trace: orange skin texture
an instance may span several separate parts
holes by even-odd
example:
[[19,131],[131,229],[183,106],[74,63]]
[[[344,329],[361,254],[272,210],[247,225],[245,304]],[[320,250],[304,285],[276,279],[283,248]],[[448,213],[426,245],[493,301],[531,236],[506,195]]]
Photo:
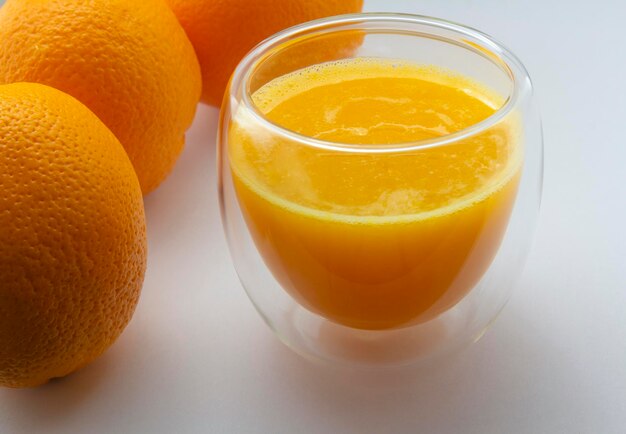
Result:
[[279,31],[297,24],[316,19],[336,15],[360,12],[363,4],[363,0],[173,0],[166,0],[184,28],[195,49],[201,66],[203,84],[202,101],[215,106],[220,105],[231,74],[245,54],[261,41]]
[[135,168],[144,194],[151,192],[163,181],[172,169],[184,145],[184,133],[192,122],[201,91],[200,69],[192,46],[174,15],[163,0],[54,0],[8,0],[0,10],[0,84],[19,82],[34,82],[49,85],[70,94],[86,105],[108,126],[125,148]]
[[70,373],[94,360],[114,342],[129,322],[137,305],[146,268],[147,251],[145,218],[141,190],[132,166],[121,144],[105,125],[85,106],[67,94],[41,84],[18,83],[0,86],[0,387],[33,387]]

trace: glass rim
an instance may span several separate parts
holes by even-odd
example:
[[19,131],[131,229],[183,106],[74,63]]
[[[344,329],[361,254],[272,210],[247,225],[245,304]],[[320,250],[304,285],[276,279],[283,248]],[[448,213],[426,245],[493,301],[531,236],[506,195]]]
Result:
[[[241,101],[255,120],[273,132],[287,139],[306,145],[326,150],[354,153],[386,153],[403,152],[437,147],[455,143],[484,132],[506,117],[518,103],[522,88],[532,89],[529,74],[520,60],[511,51],[488,35],[471,27],[446,20],[417,14],[371,12],[340,15],[314,20],[285,29],[267,38],[256,46],[244,56],[233,73],[228,93],[229,97],[233,97],[233,90],[243,85]],[[278,51],[282,45],[299,36],[305,36],[314,32],[326,30],[325,34],[346,30],[348,26],[376,22],[380,24],[418,24],[453,32],[471,39],[463,39],[464,47],[487,59],[506,73],[512,85],[503,104],[492,114],[481,121],[455,132],[438,137],[420,140],[387,144],[362,144],[346,143],[317,139],[286,128],[266,117],[253,102],[249,90],[249,84],[256,66],[264,59],[263,55],[274,49]],[[377,28],[378,32],[394,33],[399,30],[390,26]],[[434,36],[434,33],[415,32],[416,36]],[[441,40],[458,43],[451,38],[436,36]]]

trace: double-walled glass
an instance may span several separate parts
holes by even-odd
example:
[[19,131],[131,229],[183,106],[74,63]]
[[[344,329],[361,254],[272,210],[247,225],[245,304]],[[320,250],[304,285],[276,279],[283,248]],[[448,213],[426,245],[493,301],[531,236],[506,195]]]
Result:
[[[460,25],[427,17],[396,14],[356,14],[319,20],[285,30],[260,44],[243,59],[233,75],[222,109],[219,137],[220,193],[223,221],[234,264],[244,288],[261,316],[284,343],[303,355],[335,363],[365,365],[401,365],[439,355],[478,339],[503,307],[520,274],[530,246],[540,202],[542,170],[542,139],[539,115],[533,104],[531,82],[522,64],[512,53],[483,33]],[[483,87],[492,96],[493,114],[461,130],[416,142],[354,144],[306,136],[269,119],[254,98],[255,93],[276,78],[317,64],[360,57],[365,62],[397,62],[447,70]],[[350,208],[351,192],[359,190],[359,182],[382,188],[383,207]],[[430,184],[441,189],[442,179],[449,182],[456,199],[449,204],[440,200],[429,210]],[[454,179],[460,171],[467,170],[468,158],[487,162],[464,178]],[[322,169],[324,188],[332,190],[323,203],[315,191]],[[406,201],[421,201],[420,212],[407,211]],[[399,202],[403,211],[389,212],[390,198]],[[495,153],[491,160],[479,159],[486,148]],[[437,163],[429,170],[428,159],[437,158]],[[381,184],[371,184],[373,176]]]

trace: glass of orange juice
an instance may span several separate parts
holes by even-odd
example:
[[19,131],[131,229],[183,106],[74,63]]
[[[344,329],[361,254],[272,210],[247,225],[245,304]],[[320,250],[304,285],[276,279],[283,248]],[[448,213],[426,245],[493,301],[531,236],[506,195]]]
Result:
[[438,19],[402,14],[356,14],[318,20],[283,31],[260,44],[243,59],[233,75],[222,107],[219,137],[220,192],[223,221],[234,263],[245,290],[265,321],[287,345],[303,355],[333,363],[372,366],[406,364],[444,354],[478,339],[503,307],[519,275],[528,251],[540,201],[542,166],[542,142],[539,115],[533,104],[531,84],[525,68],[509,50],[479,31]]

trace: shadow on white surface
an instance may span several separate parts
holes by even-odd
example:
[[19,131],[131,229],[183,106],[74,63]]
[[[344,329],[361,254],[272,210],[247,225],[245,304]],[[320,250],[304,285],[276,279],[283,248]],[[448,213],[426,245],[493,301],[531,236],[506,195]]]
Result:
[[[281,402],[290,403],[296,408],[308,408],[308,412],[298,414],[310,420],[300,420],[301,426],[320,427],[312,432],[322,432],[335,426],[341,432],[384,432],[393,426],[393,432],[456,432],[463,426],[466,433],[509,432],[510,426],[526,426],[529,432],[570,432],[573,427],[585,432],[586,425],[584,400],[570,401],[564,407],[557,397],[569,393],[585,393],[574,379],[582,377],[575,364],[564,358],[553,335],[534,330],[529,318],[522,317],[519,312],[509,308],[480,342],[447,359],[424,365],[385,371],[356,372],[316,365],[290,353],[288,349],[268,344],[264,363],[280,374],[285,384],[266,384],[267,388],[279,389],[290,396],[282,397]],[[519,402],[548,401],[551,396],[555,398],[554,402],[541,408],[520,406]],[[562,360],[559,367],[542,361]],[[572,402],[581,403],[579,408],[572,407]],[[289,413],[289,408],[282,408],[281,412]]]
[[[173,432],[181,418],[192,416],[183,432],[455,432],[462,426],[465,433],[509,432],[510,426],[526,426],[529,432],[571,432],[574,427],[586,433],[585,409],[559,405],[558,397],[566,393],[583,393],[572,380],[581,377],[574,366],[563,359],[557,343],[545,332],[543,340],[536,338],[540,334],[516,310],[509,308],[483,340],[453,357],[433,364],[395,370],[354,372],[311,363],[290,351],[268,332],[261,335],[266,337],[249,343],[250,349],[244,360],[238,358],[240,378],[248,381],[249,391],[237,389],[241,384],[232,383],[232,398],[244,393],[253,394],[242,401],[249,405],[238,409],[246,415],[236,418],[230,417],[227,425],[223,425],[225,415],[210,416],[223,405],[215,395],[211,395],[210,380],[194,375],[194,370],[219,364],[218,360],[199,360],[197,366],[189,365],[184,378],[175,376],[185,359],[164,351],[157,341],[167,330],[157,318],[148,328],[144,317],[142,331],[134,327],[115,348],[93,364],[75,374],[34,390],[0,390],[3,413],[29,422],[20,424],[22,432],[82,432],[91,425],[82,412],[88,413],[95,408],[107,417],[93,425],[94,432]],[[541,398],[546,402],[552,395],[554,403],[541,408],[521,407],[518,403]],[[181,412],[181,395],[187,400],[197,399],[196,414]],[[251,335],[260,336],[255,329],[261,320],[246,322]],[[149,367],[151,359],[160,358],[158,373]],[[563,360],[559,367],[543,364],[542,360]],[[190,394],[189,381],[198,382],[196,396]],[[68,430],[80,417],[82,430]],[[282,430],[276,431],[277,420],[281,420]],[[142,400],[151,403],[148,407],[142,406]],[[250,431],[252,420],[256,428]],[[166,341],[175,342],[169,335]]]
[[[217,203],[209,203],[211,197],[198,197],[196,185],[215,185],[216,168],[215,157],[215,141],[217,125],[217,110],[204,105],[200,104],[197,111],[194,126],[186,135],[186,146],[171,175],[161,184],[157,190],[145,198],[145,205],[151,243],[155,249],[164,250],[162,243],[168,243],[172,237],[176,238],[189,229],[188,225],[190,218],[202,211],[202,207],[211,206],[217,206]],[[221,227],[221,221],[204,220],[204,225]],[[192,227],[192,231],[197,232],[198,228]]]
[[[67,377],[52,380],[45,385],[32,389],[0,389],[0,399],[2,411],[2,418],[0,418],[0,427],[5,426],[6,418],[14,417],[18,419],[29,419],[28,430],[22,431],[35,433],[44,432],[65,426],[67,419],[72,417],[72,413],[80,413],[101,390],[110,373],[110,364],[114,362],[110,356],[106,354],[104,356],[85,368]],[[8,431],[2,430],[3,434],[16,431]]]

